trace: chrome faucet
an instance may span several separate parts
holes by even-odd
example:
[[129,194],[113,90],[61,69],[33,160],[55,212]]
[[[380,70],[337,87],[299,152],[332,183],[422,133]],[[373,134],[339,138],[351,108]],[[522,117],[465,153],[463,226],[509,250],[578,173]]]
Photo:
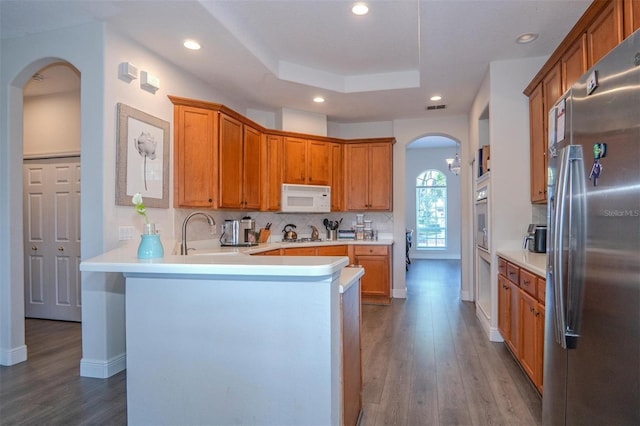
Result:
[[187,225],[190,219],[196,215],[200,215],[204,216],[207,220],[209,225],[212,229],[215,225],[215,221],[214,221],[213,217],[206,213],[197,211],[188,215],[184,220],[182,226],[181,244],[180,255],[187,255],[188,251],[186,237],[186,233]]

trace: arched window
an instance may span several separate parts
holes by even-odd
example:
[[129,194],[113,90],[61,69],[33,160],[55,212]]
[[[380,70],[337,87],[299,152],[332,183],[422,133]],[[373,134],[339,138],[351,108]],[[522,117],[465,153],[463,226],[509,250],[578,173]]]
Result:
[[434,169],[430,169],[421,173],[416,180],[416,249],[443,249],[447,247],[446,216],[447,218],[447,179],[443,172]]

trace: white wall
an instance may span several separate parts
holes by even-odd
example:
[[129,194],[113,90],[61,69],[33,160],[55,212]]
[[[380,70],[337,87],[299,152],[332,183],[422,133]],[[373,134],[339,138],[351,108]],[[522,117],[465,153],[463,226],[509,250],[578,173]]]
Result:
[[296,110],[288,108],[282,108],[276,118],[276,122],[279,123],[279,130],[302,133],[323,136],[327,136],[327,119],[326,115],[311,112]]
[[453,158],[458,150],[455,146],[448,148],[435,148],[409,149],[407,153],[406,166],[406,227],[417,231],[416,220],[416,201],[415,182],[419,174],[429,169],[436,169],[444,173],[447,179],[447,245],[446,249],[426,250],[416,250],[416,235],[414,231],[414,242],[410,251],[411,258],[422,259],[460,259],[460,243],[461,239],[460,214],[461,199],[460,192],[460,177],[449,172],[445,160],[449,158]]
[[489,203],[491,269],[491,318],[485,318],[485,328],[492,340],[500,340],[497,328],[497,250],[507,248],[520,248],[527,226],[531,222],[532,212],[530,200],[529,159],[529,116],[528,99],[522,92],[545,61],[546,57],[491,62],[487,75],[474,101],[470,114],[470,155],[474,155],[478,147],[480,136],[486,133],[479,123],[481,116],[487,105],[489,106],[489,138],[491,149],[490,196]]
[[24,99],[24,156],[29,157],[48,154],[59,155],[65,154],[69,155],[78,154],[80,150],[81,137],[80,132],[80,90],[48,95],[28,97]]
[[441,117],[435,116],[431,118],[396,120],[392,122],[377,122],[342,124],[336,123],[330,123],[330,136],[339,138],[352,139],[374,137],[388,137],[392,136],[396,138],[393,150],[393,237],[396,242],[393,251],[393,297],[406,298],[405,255],[405,248],[404,244],[406,228],[407,191],[405,170],[407,159],[406,146],[420,137],[431,135],[441,135],[449,137],[460,143],[462,168],[460,176],[460,193],[461,199],[460,212],[462,220],[460,225],[461,239],[461,265],[462,269],[461,290],[461,299],[469,300],[471,279],[469,263],[473,257],[464,254],[469,251],[471,234],[469,224],[465,217],[470,217],[471,194],[470,187],[470,171],[468,167],[468,157],[466,147],[468,143],[469,127],[469,120],[467,116]]

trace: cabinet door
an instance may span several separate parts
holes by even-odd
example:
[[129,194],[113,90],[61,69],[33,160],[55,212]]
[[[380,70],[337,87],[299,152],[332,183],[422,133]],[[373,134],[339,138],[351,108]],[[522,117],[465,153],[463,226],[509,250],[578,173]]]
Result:
[[282,255],[289,256],[314,256],[317,254],[316,247],[294,247],[282,249]]
[[520,291],[516,284],[507,279],[506,283],[509,287],[509,291],[508,289],[510,300],[509,304],[510,312],[510,322],[509,327],[510,333],[509,338],[506,342],[514,355],[519,359],[520,347],[519,343],[521,338],[519,334],[519,326],[520,322],[519,314],[520,310],[519,301],[519,297]]
[[185,106],[175,106],[174,167],[175,172],[174,195],[174,203],[176,207],[215,207],[214,196],[217,190],[217,150],[216,139],[217,127],[216,112],[209,110]]
[[531,94],[529,98],[530,130],[530,155],[531,201],[534,203],[544,202],[546,199],[545,195],[546,181],[545,159],[546,155],[545,146],[545,120],[543,99],[542,92],[542,83],[540,83]]
[[368,203],[368,146],[365,144],[350,144],[345,147],[345,173],[344,202],[345,210],[366,210]]
[[322,256],[348,256],[348,250],[346,245],[334,245],[330,246],[317,246],[317,255]]
[[616,46],[623,40],[623,29],[622,6],[621,0],[612,0],[606,8],[602,11],[598,17],[587,29],[588,61],[588,67],[592,66]]
[[511,340],[511,331],[510,327],[511,321],[511,304],[510,287],[505,276],[501,275],[498,275],[498,328],[504,340],[507,341]]
[[532,380],[535,380],[535,368],[538,355],[536,349],[538,345],[537,340],[537,323],[536,319],[537,303],[533,298],[521,290],[519,293],[519,327],[518,331],[519,343],[519,357],[522,367]]
[[369,149],[369,185],[368,189],[369,195],[368,209],[373,210],[380,210],[391,211],[392,195],[392,145],[384,143],[382,144],[370,144]]
[[579,38],[569,48],[563,56],[561,61],[562,65],[562,92],[568,90],[587,70],[587,37],[585,33]]
[[344,185],[343,178],[343,153],[341,144],[333,143],[331,145],[331,157],[332,163],[331,167],[332,171],[331,188],[331,211],[341,211],[343,207],[343,189]]
[[309,140],[307,143],[307,156],[306,183],[314,185],[329,185],[331,181],[331,147],[330,143],[321,141]]
[[307,143],[306,139],[295,138],[291,137],[284,137],[283,164],[283,183],[300,184],[306,184],[306,173],[307,154],[306,149]]
[[360,255],[356,257],[356,263],[364,268],[365,272],[361,280],[362,286],[362,295],[364,299],[367,296],[373,296],[388,303],[390,295],[389,268],[389,261],[387,256],[370,256]]
[[640,0],[624,0],[624,37],[627,37],[640,28]]
[[242,208],[243,160],[243,142],[242,123],[235,119],[224,114],[220,114],[219,135],[220,139],[219,158],[219,176],[220,182],[219,207],[224,208]]
[[242,202],[243,208],[256,210],[260,209],[261,201],[261,191],[262,187],[261,182],[261,140],[262,136],[259,131],[244,124],[243,135],[243,179],[242,190],[243,198]]
[[534,368],[535,375],[534,382],[542,395],[543,389],[543,379],[544,357],[544,339],[545,317],[545,305],[538,303],[536,311],[536,353],[535,370]]
[[276,211],[280,209],[281,199],[282,171],[282,136],[267,135],[266,140],[265,166],[262,174],[266,183],[264,186],[265,192],[265,196],[263,200],[263,210]]

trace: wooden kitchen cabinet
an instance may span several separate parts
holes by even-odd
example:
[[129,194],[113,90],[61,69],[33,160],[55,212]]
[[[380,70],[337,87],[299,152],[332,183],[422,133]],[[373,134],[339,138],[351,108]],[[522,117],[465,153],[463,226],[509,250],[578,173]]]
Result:
[[624,37],[623,20],[623,9],[622,0],[611,0],[605,9],[603,9],[593,23],[588,27],[586,32],[587,38],[588,66],[591,67],[622,41]]
[[346,245],[332,245],[328,246],[317,246],[317,256],[348,256],[348,249]]
[[361,338],[361,297],[360,282],[356,282],[346,289],[340,296],[341,333],[342,339],[341,343],[342,365],[341,381],[342,385],[342,412],[341,425],[354,426],[358,424],[362,408],[362,371]]
[[177,105],[174,109],[174,206],[181,208],[215,208],[217,199],[218,183],[217,117],[217,112],[207,109],[181,105]]
[[587,36],[585,32],[569,48],[563,56],[561,60],[562,72],[562,91],[563,93],[571,87],[588,69],[587,52]]
[[261,166],[261,133],[238,120],[220,112],[219,117],[219,176],[220,188],[218,202],[218,208],[246,209],[260,210],[261,180],[260,174]]
[[264,183],[263,188],[264,194],[262,198],[261,211],[279,211],[281,207],[282,166],[282,162],[283,140],[282,136],[274,135],[266,135],[263,142],[263,159],[262,178]]
[[342,211],[344,198],[343,193],[344,184],[343,171],[343,148],[342,144],[335,143],[331,143],[331,169],[332,173],[331,184],[331,211]]
[[365,269],[365,273],[361,280],[362,301],[365,303],[391,304],[391,259],[390,246],[382,245],[354,245],[350,246],[352,263],[361,266]]
[[331,144],[325,141],[311,140],[293,137],[284,137],[284,163],[283,182],[293,184],[330,185],[331,181]]
[[624,22],[624,37],[627,37],[640,28],[640,0],[624,0],[623,6]]
[[[498,327],[500,332],[513,355],[541,394],[543,388],[544,336],[545,306],[544,300],[545,291],[540,289],[545,286],[545,279],[536,275],[529,271],[499,257],[498,294]],[[501,263],[506,266],[501,268]]]
[[544,112],[543,90],[542,83],[539,83],[529,98],[530,132],[530,175],[531,199],[532,203],[542,203],[546,201],[546,183],[547,166],[545,126],[546,119]]
[[520,364],[533,382],[540,391],[542,387],[543,354],[544,334],[544,310],[535,298],[531,297],[528,293],[521,291],[519,295],[519,324]]
[[290,248],[285,248],[281,249],[281,255],[286,256],[315,256],[317,253],[317,247],[292,247]]
[[368,210],[385,211],[392,211],[392,143],[390,139],[388,142],[372,143],[355,143],[346,145],[344,153],[344,206],[346,211],[364,211]]

